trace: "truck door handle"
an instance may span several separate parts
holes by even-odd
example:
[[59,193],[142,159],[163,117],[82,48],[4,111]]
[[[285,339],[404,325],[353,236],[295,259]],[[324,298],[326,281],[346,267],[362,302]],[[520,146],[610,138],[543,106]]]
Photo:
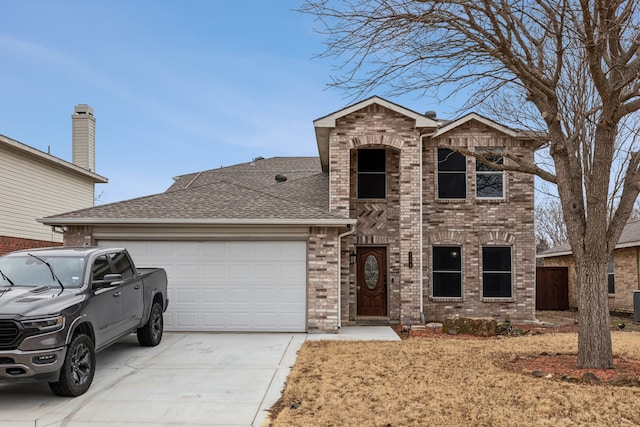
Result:
[[139,288],[140,290],[140,285],[138,284],[134,286],[134,289],[138,290]]
[[117,292],[113,294],[114,297],[118,297],[121,296],[121,292]]

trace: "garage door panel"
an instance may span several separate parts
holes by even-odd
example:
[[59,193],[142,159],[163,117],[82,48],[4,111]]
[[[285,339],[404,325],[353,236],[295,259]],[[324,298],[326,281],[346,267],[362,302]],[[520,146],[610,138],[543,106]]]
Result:
[[225,289],[210,289],[206,288],[208,289],[203,289],[201,293],[202,297],[202,304],[209,304],[224,305],[225,295]]
[[306,330],[306,243],[302,241],[237,241],[233,242],[101,241],[100,246],[126,246],[139,267],[161,267],[166,268],[169,282],[169,308],[165,316],[165,328],[169,331],[286,331],[301,332]]
[[221,313],[202,313],[202,321],[201,323],[205,328],[215,330],[222,330],[225,328],[224,321],[224,315]]
[[199,291],[196,289],[177,289],[174,294],[175,296],[172,302],[174,302],[177,304],[194,304],[198,302],[200,298],[199,297]]
[[227,273],[226,272],[226,265],[222,263],[205,263],[200,266],[202,274],[206,277],[210,278],[213,280],[220,280],[226,278]]
[[180,312],[176,313],[176,321],[175,326],[180,330],[188,330],[191,328],[196,328],[198,325],[198,312],[189,312],[183,311],[185,312]]
[[300,299],[305,297],[305,293],[297,289],[284,289],[280,291],[279,297],[281,304],[286,305],[296,305]]
[[226,249],[226,245],[202,245],[202,253],[203,257],[216,259],[216,258],[220,259],[225,258]]
[[306,268],[299,265],[293,264],[285,264],[280,267],[280,279],[286,281],[290,281],[296,284],[300,277],[306,276]]
[[236,311],[227,314],[226,319],[226,325],[230,328],[241,330],[245,330],[251,327],[251,321],[252,313],[248,311]]
[[171,268],[171,272],[174,277],[180,277],[181,280],[189,279],[193,280],[199,278],[199,267],[196,263],[191,265],[184,265],[174,266]]
[[225,278],[229,281],[234,281],[252,279],[254,276],[254,271],[253,273],[254,266],[250,264],[246,263],[228,263],[226,271],[227,273]]

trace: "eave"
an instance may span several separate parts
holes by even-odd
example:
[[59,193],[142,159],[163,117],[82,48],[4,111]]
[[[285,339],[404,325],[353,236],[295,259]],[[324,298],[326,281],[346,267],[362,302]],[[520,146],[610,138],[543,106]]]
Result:
[[219,225],[231,226],[229,225],[246,226],[256,225],[263,226],[267,226],[271,225],[278,226],[288,225],[297,226],[328,226],[332,227],[353,226],[357,223],[356,219],[349,218],[341,219],[318,218],[316,219],[283,219],[277,218],[255,219],[226,218],[192,219],[170,218],[63,218],[49,217],[47,218],[38,218],[37,221],[45,225],[55,226],[84,225],[171,225],[199,226],[206,225],[214,226]]

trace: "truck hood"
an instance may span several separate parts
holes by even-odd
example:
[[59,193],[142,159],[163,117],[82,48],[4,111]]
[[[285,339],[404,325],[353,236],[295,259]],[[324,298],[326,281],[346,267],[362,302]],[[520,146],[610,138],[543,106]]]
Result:
[[67,289],[61,292],[61,288],[57,287],[40,286],[36,287],[14,286],[9,287],[0,287],[0,317],[34,317],[43,316],[60,313],[62,309],[66,308],[82,300],[79,288]]

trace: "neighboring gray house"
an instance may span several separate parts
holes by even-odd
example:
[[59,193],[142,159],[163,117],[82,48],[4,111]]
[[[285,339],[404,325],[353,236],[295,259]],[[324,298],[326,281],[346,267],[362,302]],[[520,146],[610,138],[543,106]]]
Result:
[[531,159],[538,143],[525,133],[514,131],[474,113],[452,122],[441,122],[375,96],[314,121],[319,157],[272,158],[180,176],[165,193],[42,218],[41,223],[66,228],[65,245],[91,244],[127,246],[141,266],[159,266],[168,269],[171,302],[164,321],[168,330],[241,331],[335,331],[344,324],[410,324],[457,315],[533,320],[535,311],[535,250],[533,220],[533,177],[492,170],[445,147],[458,146],[473,150],[497,148]]
[[74,210],[94,206],[94,187],[96,183],[106,183],[107,179],[95,173],[95,121],[92,108],[84,104],[76,106],[72,117],[73,131],[73,159],[71,163],[2,135],[0,139],[0,254],[19,249],[47,246],[62,244],[63,235],[51,227],[38,223],[36,219],[63,211]]

